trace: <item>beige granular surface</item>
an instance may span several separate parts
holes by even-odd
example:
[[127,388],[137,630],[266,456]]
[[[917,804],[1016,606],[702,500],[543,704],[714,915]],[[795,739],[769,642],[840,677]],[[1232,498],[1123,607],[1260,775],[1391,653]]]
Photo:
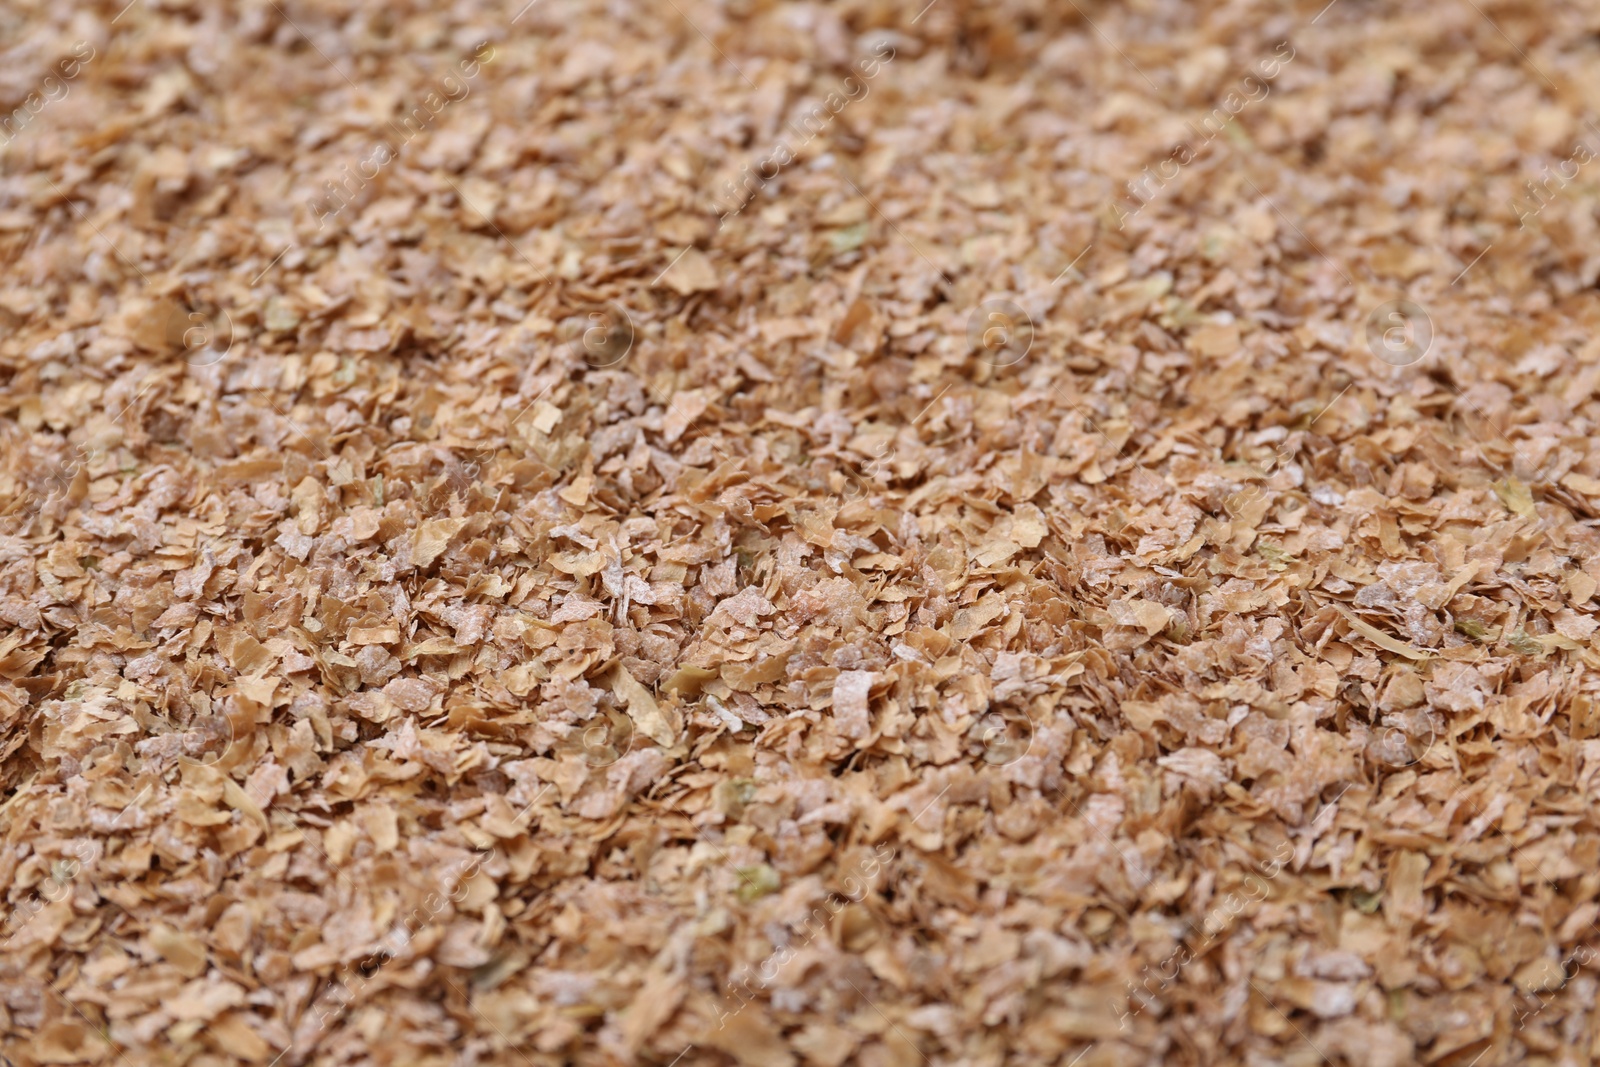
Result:
[[1453,0],[1264,4],[559,0],[510,5],[120,0],[0,9],[0,939],[0,1046],[11,1064],[737,1065],[1582,1065],[1600,1057],[1597,428],[1600,21],[1584,6]]

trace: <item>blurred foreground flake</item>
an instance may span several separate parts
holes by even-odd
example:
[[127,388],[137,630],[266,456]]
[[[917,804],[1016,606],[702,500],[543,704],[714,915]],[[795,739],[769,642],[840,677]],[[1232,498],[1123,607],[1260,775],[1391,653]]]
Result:
[[670,288],[681,295],[687,296],[695,292],[716,290],[720,283],[717,274],[709,259],[699,250],[691,248],[679,257],[666,271],[661,280]]
[[1111,616],[1118,625],[1141,629],[1148,635],[1152,636],[1162,631],[1172,619],[1174,614],[1172,610],[1162,605],[1146,600],[1115,601],[1108,606]]
[[1513,476],[1500,481],[1495,482],[1493,487],[1496,494],[1508,510],[1524,518],[1538,519],[1530,487],[1520,479]]
[[420,567],[425,567],[432,563],[445,549],[451,540],[466,524],[466,519],[450,518],[425,521],[417,527],[413,552],[413,562]]
[[874,671],[841,671],[835,680],[833,691],[833,705],[836,727],[839,733],[846,738],[857,739],[867,736],[870,729],[870,719],[868,697],[875,678]]
[[720,1026],[710,1030],[702,1039],[706,1045],[728,1054],[742,1067],[792,1067],[796,1062],[778,1031],[772,1024],[759,1003],[752,1002],[725,1019]]
[[637,730],[664,748],[671,747],[675,740],[676,730],[651,693],[635,679],[625,666],[618,665],[612,676],[612,690],[617,699],[625,704],[629,716]]

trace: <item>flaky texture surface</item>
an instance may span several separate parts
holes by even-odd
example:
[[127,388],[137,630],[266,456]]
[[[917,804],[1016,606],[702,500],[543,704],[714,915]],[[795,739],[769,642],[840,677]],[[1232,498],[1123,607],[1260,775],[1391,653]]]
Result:
[[1595,173],[1600,23],[1580,5],[1474,2],[1238,4],[701,0],[408,4],[119,2],[0,10],[0,491],[0,1044],[12,1064],[707,1065],[1590,1064],[1597,1053],[1600,726]]

